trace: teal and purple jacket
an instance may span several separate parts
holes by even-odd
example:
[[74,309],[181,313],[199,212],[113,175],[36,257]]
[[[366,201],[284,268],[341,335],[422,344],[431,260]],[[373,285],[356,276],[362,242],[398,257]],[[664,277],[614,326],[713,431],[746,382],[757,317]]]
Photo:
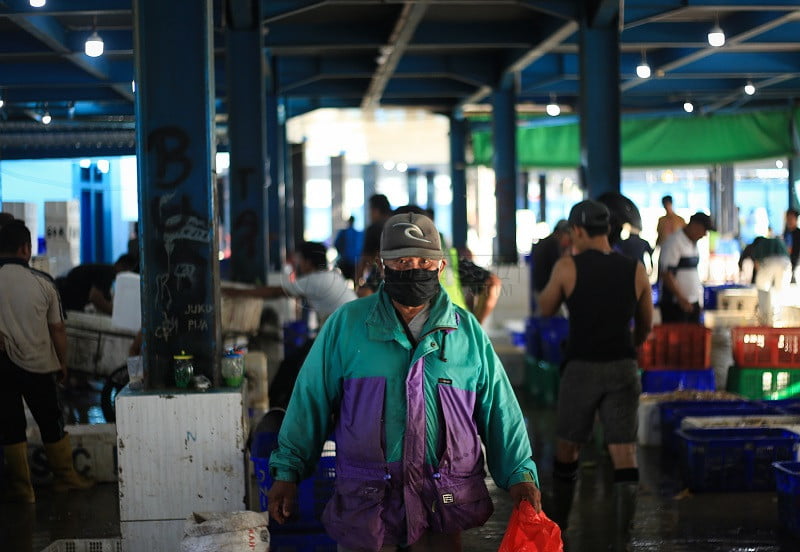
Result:
[[484,459],[481,442],[485,444],[488,468],[496,484],[504,490],[519,482],[539,483],[523,416],[504,369],[483,329],[472,315],[453,304],[443,290],[432,300],[430,314],[416,347],[412,346],[382,286],[377,293],[342,306],[326,321],[299,374],[279,435],[279,446],[270,459],[271,474],[274,480],[298,481],[312,474],[326,438],[334,431],[337,450],[335,492],[322,517],[327,531],[342,547],[360,550],[378,550],[385,544],[407,545],[417,541],[425,530],[451,534],[483,524],[494,511],[485,482]]

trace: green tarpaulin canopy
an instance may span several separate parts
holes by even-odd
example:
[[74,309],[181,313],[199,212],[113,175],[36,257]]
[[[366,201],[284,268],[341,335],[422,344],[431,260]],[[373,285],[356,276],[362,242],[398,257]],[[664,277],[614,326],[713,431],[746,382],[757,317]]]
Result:
[[[622,165],[628,167],[643,167],[705,165],[794,155],[791,122],[793,116],[796,124],[800,128],[800,109],[773,111],[679,117],[623,118],[621,126]],[[519,165],[531,167],[574,167],[579,165],[580,140],[578,123],[538,126],[534,124],[517,129],[517,152]],[[477,130],[472,133],[474,164],[491,166],[493,153],[492,135],[490,130]]]

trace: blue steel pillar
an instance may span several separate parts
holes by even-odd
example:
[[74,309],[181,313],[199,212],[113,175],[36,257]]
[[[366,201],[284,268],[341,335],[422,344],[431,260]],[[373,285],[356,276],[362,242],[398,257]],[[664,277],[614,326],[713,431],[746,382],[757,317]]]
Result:
[[467,244],[467,204],[466,181],[466,154],[465,150],[466,144],[467,123],[462,117],[455,115],[450,115],[450,158],[452,201],[452,225],[453,247],[460,249],[465,248]]
[[194,356],[195,374],[203,374],[219,385],[220,316],[217,221],[217,197],[213,170],[215,155],[214,128],[214,92],[212,14],[212,0],[134,0],[134,30],[136,81],[136,124],[139,185],[140,254],[142,273],[142,316],[144,339],[145,387],[153,389],[173,387],[173,356],[183,351]]
[[267,179],[266,124],[266,97],[263,49],[263,34],[258,0],[233,0],[227,4],[228,28],[226,34],[228,133],[230,144],[230,194],[231,276],[234,281],[265,284],[267,280],[267,234],[266,183]]
[[581,160],[580,172],[581,184],[591,198],[597,198],[605,192],[620,192],[620,167],[621,163],[620,132],[619,50],[618,10],[601,21],[595,21],[595,13],[600,5],[600,0],[591,0],[584,3],[584,12],[580,21],[579,39],[580,49],[580,120]]
[[426,178],[427,192],[427,208],[432,211],[435,209],[435,179],[436,173],[433,171],[427,171],[425,174]]
[[418,205],[417,194],[419,170],[416,168],[408,168],[407,173],[408,204],[413,205]]
[[504,83],[504,86],[493,94],[493,126],[494,152],[495,191],[497,206],[496,224],[497,228],[494,249],[496,263],[516,264],[518,260],[516,240],[516,201],[517,179],[516,134],[516,112],[515,107],[516,97],[512,83]]
[[[287,135],[287,125],[285,121],[281,126],[281,143],[283,146],[283,169],[285,201],[284,213],[285,221],[285,250],[288,252],[294,251],[298,243],[303,240],[296,240],[295,225],[296,225],[295,216],[295,196],[293,172],[293,145],[288,142]],[[284,105],[284,114],[285,112],[285,103]],[[302,199],[300,205],[302,208]]]
[[[280,104],[278,97],[272,89],[274,85],[271,76],[266,97],[266,117],[268,176],[267,194],[268,214],[268,265],[271,271],[280,272],[285,261],[284,238],[285,227],[283,212],[285,203],[282,164],[283,160],[281,138],[282,134],[280,127],[282,123]],[[269,283],[277,285],[278,281]]]

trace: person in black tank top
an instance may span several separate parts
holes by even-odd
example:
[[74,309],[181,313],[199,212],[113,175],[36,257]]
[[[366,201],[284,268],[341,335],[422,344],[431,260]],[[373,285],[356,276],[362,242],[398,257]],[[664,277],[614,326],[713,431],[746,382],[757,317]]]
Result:
[[641,389],[636,362],[636,347],[644,342],[651,329],[653,309],[649,281],[643,264],[612,251],[608,238],[610,214],[605,205],[590,199],[574,205],[568,218],[575,256],[561,258],[555,266],[549,281],[539,298],[542,314],[549,317],[565,302],[568,308],[570,328],[566,361],[562,375],[558,401],[556,458],[554,462],[553,487],[548,513],[561,527],[565,535],[577,477],[580,447],[590,438],[595,417],[599,415],[614,467],[613,509],[615,517],[613,550],[626,550],[635,506],[639,476],[636,455],[636,437],[638,402]]

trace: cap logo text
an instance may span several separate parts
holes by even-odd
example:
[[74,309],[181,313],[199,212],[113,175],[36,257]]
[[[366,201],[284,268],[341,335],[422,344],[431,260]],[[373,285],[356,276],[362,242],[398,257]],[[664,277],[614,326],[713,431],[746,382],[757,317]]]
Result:
[[420,227],[414,224],[410,223],[396,223],[392,227],[405,226],[404,235],[410,239],[427,243],[431,243],[431,241],[424,238],[424,234]]

